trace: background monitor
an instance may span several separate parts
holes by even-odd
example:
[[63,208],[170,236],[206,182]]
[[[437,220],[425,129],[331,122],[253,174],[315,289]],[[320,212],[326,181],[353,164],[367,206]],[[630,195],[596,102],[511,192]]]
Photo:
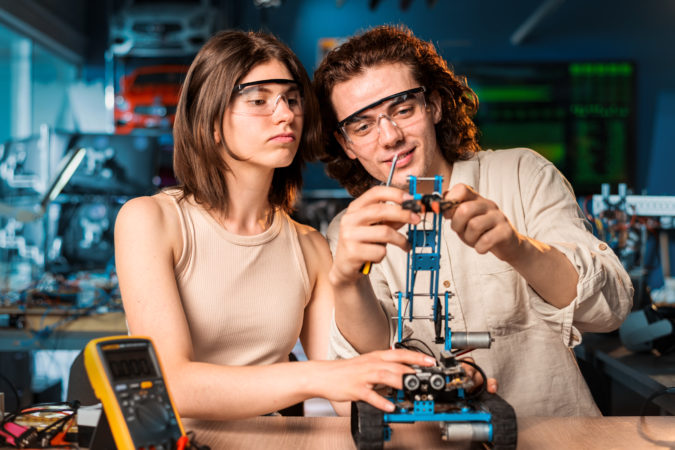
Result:
[[469,85],[478,95],[480,105],[475,121],[480,130],[480,145],[486,149],[499,149],[517,147],[528,147],[537,151],[555,164],[572,184],[578,196],[598,193],[602,183],[633,183],[635,176],[633,169],[635,124],[634,89],[635,81],[635,65],[626,61],[589,61],[585,62],[517,63],[481,62],[468,62],[455,65],[455,72],[467,77]]

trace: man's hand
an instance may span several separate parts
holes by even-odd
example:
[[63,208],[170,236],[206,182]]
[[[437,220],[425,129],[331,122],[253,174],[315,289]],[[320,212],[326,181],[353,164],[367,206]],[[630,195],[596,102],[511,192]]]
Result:
[[445,217],[452,220],[451,227],[465,244],[475,249],[479,254],[492,253],[501,260],[510,264],[546,302],[559,308],[567,307],[577,295],[578,272],[567,257],[554,247],[519,233],[495,203],[482,197],[472,188],[463,184],[457,184],[444,193],[443,200],[460,203],[444,211]]
[[444,213],[445,218],[452,220],[451,227],[465,244],[473,248],[480,254],[491,252],[499,259],[511,263],[519,257],[519,249],[524,237],[517,232],[509,220],[494,202],[484,198],[470,187],[464,184],[457,184],[444,193],[443,200],[457,202],[457,206],[447,209]]
[[377,186],[372,188],[352,202],[341,219],[339,236],[333,264],[328,277],[334,286],[356,282],[362,275],[359,270],[366,262],[379,262],[385,257],[387,244],[393,244],[407,252],[409,244],[406,237],[397,230],[406,223],[420,223],[420,217],[416,213],[402,208],[400,203],[412,197],[402,190],[394,187]]
[[[461,362],[464,369],[467,375],[472,378],[475,387],[480,387],[484,382],[483,378],[480,372],[471,365],[463,362],[469,360],[472,364],[474,362],[473,358],[468,357],[458,360]],[[488,378],[486,383],[486,391],[492,394],[497,394],[498,384],[496,378]]]

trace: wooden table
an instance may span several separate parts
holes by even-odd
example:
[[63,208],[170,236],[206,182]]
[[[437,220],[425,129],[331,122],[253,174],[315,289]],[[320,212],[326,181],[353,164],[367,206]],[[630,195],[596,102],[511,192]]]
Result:
[[[518,449],[654,449],[675,447],[675,417],[669,416],[647,417],[644,425],[635,417],[527,417],[518,419],[519,434]],[[195,430],[198,443],[210,445],[212,449],[272,449],[276,450],[297,449],[327,450],[354,449],[350,431],[349,417],[258,417],[252,419],[224,422],[201,422],[197,425],[188,419],[183,420],[186,430]],[[446,443],[441,440],[439,427],[434,423],[392,424],[392,440],[385,444],[385,449],[455,449],[478,448],[483,446],[466,443]]]

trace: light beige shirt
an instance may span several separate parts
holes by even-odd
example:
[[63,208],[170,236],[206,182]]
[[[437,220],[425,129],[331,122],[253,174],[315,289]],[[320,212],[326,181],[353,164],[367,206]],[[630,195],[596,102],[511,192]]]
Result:
[[[489,253],[482,256],[461,241],[450,227],[450,221],[443,221],[439,291],[442,295],[448,289],[452,294],[449,305],[451,331],[489,331],[494,339],[491,348],[475,350],[470,354],[489,376],[498,379],[499,394],[512,404],[520,416],[600,415],[576,363],[572,348],[581,342],[581,333],[585,331],[606,332],[617,328],[631,309],[633,290],[630,279],[613,251],[589,232],[590,228],[575,200],[571,186],[550,162],[528,148],[479,152],[471,160],[454,163],[450,182],[444,188],[463,183],[474,187],[480,195],[495,202],[519,232],[557,248],[567,256],[579,273],[576,297],[569,306],[559,309],[545,302],[512,267]],[[385,260],[372,266],[370,280],[385,312],[390,318],[390,340],[392,344],[397,340],[397,291],[405,292],[406,274],[406,253],[397,247],[389,246]],[[434,344],[433,322],[425,319],[406,323],[404,335],[422,339],[438,353],[443,346]],[[335,358],[348,358],[358,354],[342,335],[333,320],[331,332],[331,350]],[[418,272],[414,292],[429,293],[429,272]],[[415,315],[430,315],[432,308],[432,301],[415,297]],[[342,213],[331,222],[327,235],[334,251]]]
[[202,207],[188,200],[174,201],[182,226],[183,250],[175,269],[175,275],[189,328],[195,361],[234,366],[271,364],[286,361],[300,335],[305,309],[311,297],[311,288],[303,254],[298,239],[296,224],[287,214],[277,211],[269,228],[259,235],[245,236],[229,233]]

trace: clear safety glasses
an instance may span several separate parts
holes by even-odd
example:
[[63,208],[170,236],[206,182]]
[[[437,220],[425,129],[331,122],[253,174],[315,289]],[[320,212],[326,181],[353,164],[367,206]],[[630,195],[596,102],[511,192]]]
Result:
[[297,115],[303,115],[303,100],[300,88],[296,81],[287,79],[269,79],[245,83],[235,86],[234,93],[231,103],[231,111],[235,114],[251,116],[269,116],[274,114],[282,99],[286,104],[287,108]]
[[401,129],[414,124],[421,120],[424,116],[426,108],[425,92],[426,88],[422,86],[385,97],[355,112],[338,123],[338,128],[348,142],[359,146],[371,144],[379,137],[381,119],[387,119],[393,126]]

